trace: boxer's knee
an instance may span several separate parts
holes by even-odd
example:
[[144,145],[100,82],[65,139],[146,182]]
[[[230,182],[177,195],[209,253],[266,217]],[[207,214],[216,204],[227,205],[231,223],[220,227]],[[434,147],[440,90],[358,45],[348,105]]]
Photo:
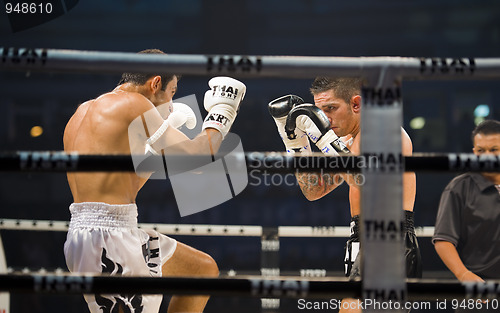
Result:
[[209,255],[205,253],[201,260],[200,261],[201,266],[200,273],[204,276],[214,277],[218,277],[219,275],[219,269],[217,264],[215,260]]

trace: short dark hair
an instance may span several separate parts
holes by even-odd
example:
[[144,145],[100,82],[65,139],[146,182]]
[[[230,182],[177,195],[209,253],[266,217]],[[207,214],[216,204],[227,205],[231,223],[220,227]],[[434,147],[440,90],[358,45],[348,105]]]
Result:
[[362,79],[358,78],[347,78],[325,77],[316,77],[311,85],[310,90],[313,96],[320,93],[330,90],[334,91],[336,97],[338,97],[349,103],[352,97],[356,95],[360,95],[361,93]]
[[[180,76],[175,74],[167,73],[123,73],[120,80],[118,84],[119,85],[126,83],[131,83],[137,85],[142,85],[146,83],[148,79],[154,76],[160,76],[162,81],[162,86],[161,90],[165,90],[168,83],[175,77],[180,78]],[[137,53],[140,54],[165,54],[164,52],[158,49],[145,49]]]
[[474,143],[474,139],[476,135],[480,134],[489,135],[496,134],[500,134],[500,121],[494,120],[484,120],[484,121],[477,125],[473,131],[472,132],[471,138],[473,143]]

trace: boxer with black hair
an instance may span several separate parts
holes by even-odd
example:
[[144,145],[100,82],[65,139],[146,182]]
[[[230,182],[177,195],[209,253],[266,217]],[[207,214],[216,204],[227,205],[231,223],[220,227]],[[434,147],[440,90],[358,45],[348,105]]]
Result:
[[[64,150],[69,153],[74,152],[82,154],[131,154],[130,138],[138,137],[140,151],[159,154],[163,150],[167,153],[180,153],[184,155],[214,155],[218,150],[224,137],[231,128],[246,90],[245,84],[229,77],[214,77],[209,82],[209,89],[205,94],[204,105],[208,113],[203,125],[203,131],[192,140],[176,128],[184,124],[191,129],[196,123],[196,118],[189,106],[172,104],[159,109],[161,105],[170,103],[177,88],[177,75],[161,73],[142,74],[125,73],[116,89],[80,105],[67,123],[64,133]],[[133,172],[102,172],[80,173],[73,172],[66,174],[74,202],[70,205],[71,218],[64,250],[67,265],[70,272],[103,273],[113,275],[157,277],[170,276],[217,277],[219,273],[217,264],[210,255],[177,241],[154,230],[139,229],[137,223],[138,209],[136,203],[136,196],[148,179]],[[111,312],[158,313],[163,295],[137,294],[84,294],[85,299],[91,313]],[[169,303],[168,312],[202,312],[209,297],[204,295],[180,296],[173,295]],[[129,125],[138,118],[142,118],[147,135],[130,133]],[[163,53],[158,50],[147,50],[142,53]]]
[[[354,155],[359,155],[361,138],[361,113],[362,105],[361,92],[362,80],[355,78],[343,78],[317,77],[312,84],[310,90],[314,98],[314,104],[301,104],[290,108],[289,121],[285,126],[285,131],[289,134],[295,133],[306,134],[311,141],[324,153],[330,155],[338,155],[342,153],[350,153]],[[417,239],[414,230],[413,209],[416,191],[416,178],[414,173],[403,173],[403,208],[405,215],[405,226],[404,239],[406,248],[405,253],[407,277],[421,277],[422,273],[421,257]],[[351,219],[351,235],[346,244],[345,253],[345,274],[354,280],[361,275],[360,260],[359,216],[361,212],[361,194],[359,182],[354,175],[343,173],[342,176],[349,185],[349,195]],[[300,188],[307,199],[311,201],[319,199],[330,193],[341,184],[343,180],[333,179],[326,174],[318,175],[310,173],[298,173],[296,175]],[[402,154],[406,156],[412,155],[412,143],[407,133],[401,128],[402,144]],[[342,306],[341,313],[344,307],[356,308],[356,299],[344,299],[344,301],[351,301],[355,304]],[[301,145],[305,146],[310,144],[304,140]],[[280,125],[276,123],[281,134]]]

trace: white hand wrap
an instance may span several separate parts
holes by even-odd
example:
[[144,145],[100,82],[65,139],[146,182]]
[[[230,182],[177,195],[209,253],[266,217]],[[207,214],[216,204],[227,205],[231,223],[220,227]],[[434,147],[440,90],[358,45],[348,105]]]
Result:
[[240,104],[244,97],[246,92],[246,86],[241,82],[229,77],[213,77],[208,84],[211,89],[205,93],[204,102],[204,106],[208,113],[205,119],[202,127],[203,129],[210,128],[218,129],[224,138],[229,131],[236,117]]
[[164,133],[169,126],[169,122],[168,119],[163,121],[163,122],[160,126],[155,132],[154,134],[147,139],[145,147],[145,155],[149,152],[153,154],[154,155],[159,155],[159,154],[152,146]]

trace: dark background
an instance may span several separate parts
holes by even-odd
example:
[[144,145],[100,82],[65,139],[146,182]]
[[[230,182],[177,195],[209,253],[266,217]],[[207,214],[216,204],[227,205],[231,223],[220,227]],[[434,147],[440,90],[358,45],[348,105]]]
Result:
[[[165,1],[110,0],[104,1],[81,1],[65,14],[42,25],[14,33],[3,7],[0,13],[0,46],[134,52],[148,48],[158,48],[168,53],[194,54],[447,57],[500,57],[500,1],[394,1],[245,0],[237,1],[169,0]],[[115,88],[119,75],[0,72],[0,150],[62,150],[62,135],[66,122],[80,103]],[[233,200],[201,213],[181,219],[168,181],[150,181],[138,198],[139,222],[158,223],[215,224],[276,226],[280,225],[347,226],[349,222],[347,187],[342,187],[319,201],[309,202],[302,196],[297,186],[255,186],[251,184]],[[474,108],[483,103],[490,107],[488,118],[498,119],[500,115],[499,81],[421,81],[403,83],[404,127],[412,138],[415,152],[471,152],[470,133],[474,126]],[[34,174],[0,173],[0,218],[69,220],[68,207],[72,200],[64,174]],[[283,151],[283,146],[266,106],[269,101],[284,94],[295,93],[312,102],[308,89],[311,80],[273,79],[245,79],[248,92],[232,131],[241,137],[245,151]],[[58,232],[23,232],[1,230],[9,268],[66,268],[62,248],[66,234]],[[281,271],[298,274],[300,268],[323,268],[334,274],[341,274],[344,239],[290,239],[281,239]],[[258,238],[220,237],[180,237],[176,238],[212,255],[224,274],[231,268],[238,272],[258,272],[260,265],[260,242]],[[455,173],[417,173],[416,226],[433,226],[441,191]],[[10,312],[87,312],[86,306],[80,296],[57,296],[13,294]],[[260,303],[258,299],[212,298],[206,312],[259,312]],[[435,253],[429,238],[421,238],[425,277],[451,277]],[[209,78],[184,76],[179,84],[178,98],[195,93],[200,104]],[[425,117],[426,123],[422,129],[412,129],[409,122],[416,117]],[[33,125],[42,125],[44,132],[41,137],[32,138],[29,133]],[[296,311],[296,301],[282,301],[283,312]]]

